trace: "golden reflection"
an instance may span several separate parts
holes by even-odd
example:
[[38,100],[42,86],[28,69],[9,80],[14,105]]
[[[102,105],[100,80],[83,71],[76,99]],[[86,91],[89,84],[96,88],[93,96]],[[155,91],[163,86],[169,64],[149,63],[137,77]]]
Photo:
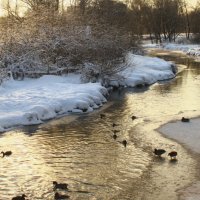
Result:
[[2,175],[6,176],[6,180],[1,181],[1,185],[4,184],[9,186],[10,192],[13,195],[21,193],[21,192],[30,194],[31,191],[28,191],[28,188],[31,188],[33,195],[42,195],[41,191],[37,189],[37,187],[32,188],[33,185],[37,184],[37,186],[40,185],[40,181],[49,183],[47,187],[49,191],[51,188],[51,184],[52,180],[55,175],[52,169],[46,164],[44,155],[46,154],[46,150],[42,148],[37,148],[40,147],[39,140],[31,140],[31,137],[28,137],[21,132],[15,133],[17,132],[9,132],[0,137],[0,146],[1,150],[10,150],[14,153],[7,159],[3,159],[0,168],[0,179]]

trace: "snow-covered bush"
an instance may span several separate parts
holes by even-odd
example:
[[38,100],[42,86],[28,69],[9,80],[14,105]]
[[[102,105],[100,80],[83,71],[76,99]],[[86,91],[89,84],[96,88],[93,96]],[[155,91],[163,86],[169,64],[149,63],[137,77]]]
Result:
[[99,78],[100,72],[98,68],[100,67],[98,66],[97,66],[91,63],[85,63],[82,69],[81,74],[81,80],[84,82],[97,82],[98,78]]
[[0,59],[2,66],[9,69],[9,70],[14,69],[18,66],[24,70],[25,75],[29,74],[33,74],[33,78],[36,72],[45,73],[50,73],[59,74],[63,72],[68,72],[76,70],[80,70],[84,68],[84,63],[92,63],[100,69],[97,69],[98,73],[106,73],[116,69],[116,59],[122,57],[124,52],[132,47],[133,44],[130,44],[130,34],[124,31],[120,27],[110,25],[108,30],[108,24],[104,23],[94,23],[89,20],[86,22],[81,19],[81,17],[72,12],[62,13],[64,14],[53,13],[43,10],[44,11],[39,13],[31,11],[27,13],[24,17],[19,20],[12,17],[5,17],[2,21],[0,26],[1,30],[0,39],[1,43],[0,52]]

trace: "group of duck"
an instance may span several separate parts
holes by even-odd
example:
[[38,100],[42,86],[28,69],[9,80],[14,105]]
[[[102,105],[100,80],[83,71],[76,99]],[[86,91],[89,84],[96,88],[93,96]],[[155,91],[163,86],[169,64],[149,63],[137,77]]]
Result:
[[[58,183],[55,181],[53,181],[54,190],[58,190],[57,189],[68,191],[68,184],[64,183]],[[68,199],[71,197],[68,195],[64,195],[57,192],[56,192],[54,196],[54,199],[57,200],[64,199]]]
[[[112,136],[114,140],[116,140],[118,136],[117,135],[118,131],[119,132],[121,131],[119,130],[114,129],[113,131],[112,129],[113,135],[114,136]],[[124,147],[126,147],[128,143],[127,140],[124,140],[120,142]],[[106,118],[106,115],[104,114],[100,114],[100,118],[102,119]],[[120,124],[113,123],[112,126],[114,128],[118,126],[120,126]],[[138,118],[135,116],[131,116],[132,121],[136,119]]]
[[[58,183],[55,181],[53,181],[53,189],[56,190],[63,190],[68,191],[68,184],[64,183]],[[57,200],[65,199],[65,200],[70,198],[70,196],[68,195],[64,195],[57,192],[55,192],[54,199]],[[22,196],[17,196],[12,198],[12,200],[26,200],[25,196],[26,197],[28,197],[24,194],[20,195]]]
[[[156,156],[160,157],[165,153],[167,152],[163,149],[154,149],[154,152],[153,152]],[[170,158],[173,159],[175,160],[178,154],[176,151],[170,151],[172,152],[168,153],[168,156],[172,157]],[[181,122],[185,123],[186,121],[186,123],[190,122],[190,119],[188,118],[182,117]]]
[[[161,157],[162,153],[163,154],[167,152],[163,149],[154,149],[153,153],[157,156],[160,157]],[[172,151],[168,153],[168,156],[170,156],[170,158],[175,160],[178,154],[176,151]],[[113,139],[115,139],[116,140],[118,136],[117,135],[118,132],[120,132],[120,130],[113,130]],[[190,122],[190,119],[188,118],[182,117],[181,121],[184,122]],[[127,140],[124,140],[121,142],[124,146],[125,148],[127,145]],[[104,114],[100,114],[100,118],[102,119],[106,117],[106,115]],[[113,123],[112,126],[113,128],[117,126],[119,126],[119,124]],[[132,121],[136,119],[137,119],[137,117],[133,115],[134,116],[131,116]]]
[[[163,154],[167,152],[163,149],[154,149],[154,154],[157,156],[161,157],[162,153]],[[176,151],[170,151],[172,152],[168,153],[168,156],[172,157],[170,158],[172,159],[176,159],[177,153]]]

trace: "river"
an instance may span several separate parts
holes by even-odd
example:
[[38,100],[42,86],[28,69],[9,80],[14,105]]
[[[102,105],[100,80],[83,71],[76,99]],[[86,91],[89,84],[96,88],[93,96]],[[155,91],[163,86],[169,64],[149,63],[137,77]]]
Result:
[[[10,150],[14,153],[9,157],[0,158],[0,200],[10,200],[13,196],[25,193],[29,200],[52,200],[54,196],[52,181],[68,183],[70,199],[81,200],[159,200],[178,199],[178,190],[187,186],[193,182],[200,180],[199,173],[199,155],[193,153],[180,144],[163,136],[155,130],[161,125],[172,119],[179,119],[182,112],[194,112],[199,113],[200,109],[199,84],[195,78],[200,75],[200,63],[196,62],[192,59],[182,54],[159,50],[155,50],[148,53],[180,64],[179,68],[184,68],[177,76],[174,80],[157,83],[149,87],[130,89],[125,89],[119,92],[114,92],[110,95],[108,104],[102,110],[98,110],[90,114],[84,114],[80,116],[67,116],[60,119],[54,120],[39,126],[29,126],[20,128],[0,135],[0,150]],[[153,155],[154,148],[163,148],[167,151],[175,150],[178,151],[178,158],[176,162],[172,162],[165,154],[161,160]],[[113,139],[113,129],[119,130],[117,140]],[[128,143],[126,149],[121,142],[126,139]],[[136,120],[132,121],[131,116],[133,115],[138,116]],[[102,113],[106,115],[102,120],[99,115]],[[120,125],[113,128],[112,123]]]

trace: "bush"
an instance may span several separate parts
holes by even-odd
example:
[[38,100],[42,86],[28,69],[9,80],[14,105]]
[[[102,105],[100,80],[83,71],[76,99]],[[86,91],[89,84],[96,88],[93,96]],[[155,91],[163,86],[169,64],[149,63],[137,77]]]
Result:
[[31,72],[40,71],[48,73],[51,71],[69,71],[64,69],[74,68],[82,70],[84,63],[92,63],[96,66],[101,66],[99,73],[113,69],[117,65],[111,66],[110,64],[115,60],[122,57],[125,51],[136,45],[131,39],[129,34],[125,31],[114,25],[108,27],[107,23],[93,23],[89,25],[81,20],[82,19],[75,14],[69,12],[62,15],[43,11],[43,13],[31,12],[29,13],[20,21],[8,17],[3,20],[0,39],[2,43],[0,51],[0,59],[3,66],[9,70],[12,70],[19,66],[24,72],[31,71]]

